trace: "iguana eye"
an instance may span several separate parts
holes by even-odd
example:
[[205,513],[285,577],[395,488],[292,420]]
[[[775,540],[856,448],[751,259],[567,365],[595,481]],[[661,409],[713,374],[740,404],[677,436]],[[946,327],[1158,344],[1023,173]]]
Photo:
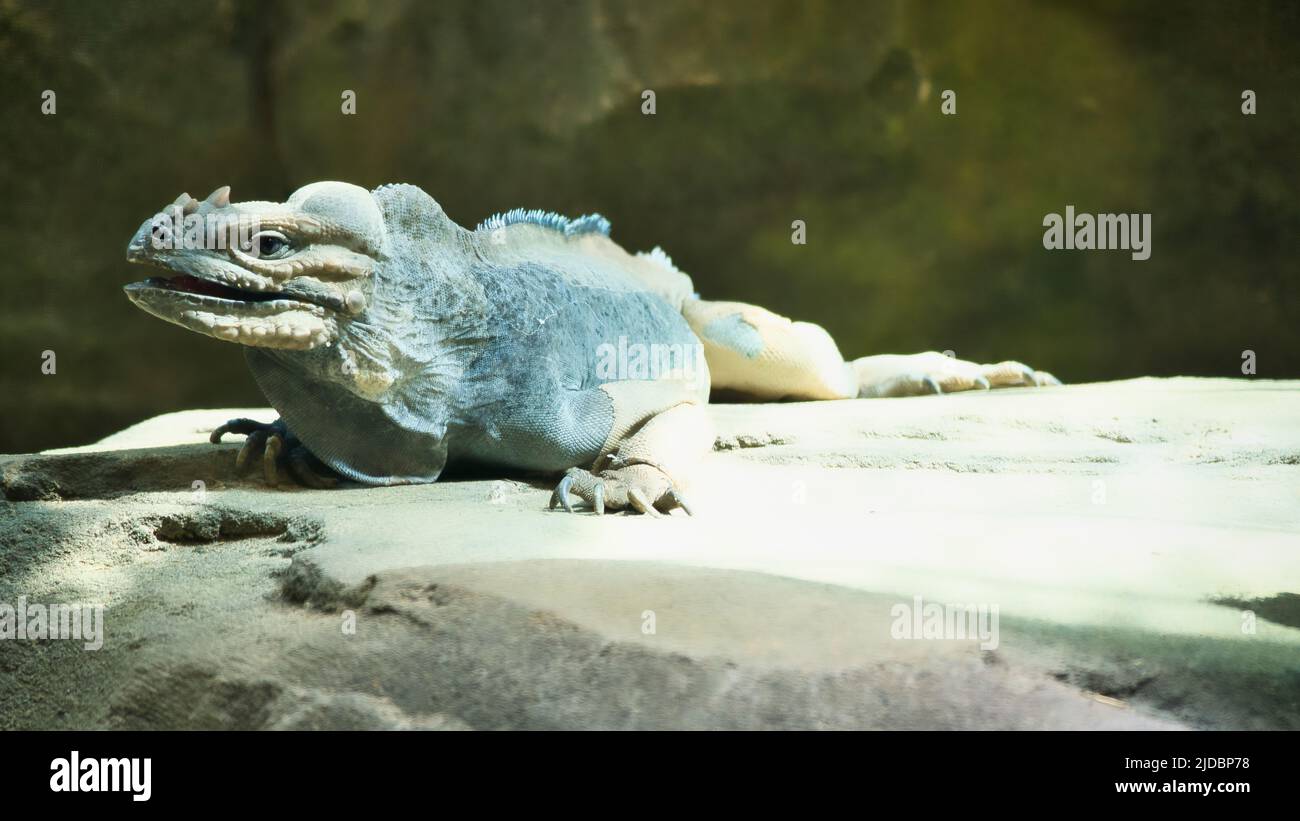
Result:
[[251,243],[257,257],[265,259],[275,259],[287,256],[292,250],[288,239],[281,233],[274,231],[263,231],[254,236]]

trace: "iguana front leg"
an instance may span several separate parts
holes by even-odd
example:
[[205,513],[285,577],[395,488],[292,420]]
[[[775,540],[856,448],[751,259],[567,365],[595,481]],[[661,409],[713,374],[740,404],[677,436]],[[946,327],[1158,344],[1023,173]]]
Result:
[[318,489],[332,488],[338,484],[338,475],[308,451],[288,429],[282,419],[268,424],[245,418],[237,418],[226,422],[211,432],[210,443],[220,443],[223,435],[228,432],[247,436],[236,458],[236,473],[241,475],[261,461],[266,483],[274,488],[279,484],[281,473],[286,471],[302,485]]
[[568,494],[573,494],[590,504],[596,514],[630,508],[647,515],[656,516],[680,506],[689,516],[694,514],[681,492],[677,489],[668,475],[655,465],[634,464],[619,469],[605,470],[595,474],[582,468],[571,468],[553,492],[549,507],[553,510],[558,504],[568,512],[575,512]]
[[688,515],[693,513],[684,496],[683,489],[700,458],[712,446],[712,430],[708,417],[702,406],[694,402],[683,402],[656,414],[623,436],[616,436],[590,469],[572,468],[565,473],[552,495],[550,507],[562,506],[566,511],[574,512],[568,494],[573,494],[589,504],[597,514],[629,508],[654,517],[680,506]]

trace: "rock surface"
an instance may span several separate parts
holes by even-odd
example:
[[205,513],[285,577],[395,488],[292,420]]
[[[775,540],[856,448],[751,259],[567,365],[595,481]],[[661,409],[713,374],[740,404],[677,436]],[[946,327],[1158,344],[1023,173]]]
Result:
[[[0,459],[0,602],[90,602],[106,606],[104,648],[89,652],[75,641],[0,641],[0,727],[7,728],[1300,728],[1300,382],[1144,378],[1127,382],[893,400],[713,406],[718,446],[690,491],[697,516],[660,519],[548,512],[549,480],[471,476],[419,487],[271,490],[233,474],[235,444],[208,445],[206,432],[232,415],[274,418],[266,409],[191,411],[151,419],[93,446]],[[998,607],[996,649],[970,639],[905,640],[891,636],[898,606],[914,607],[917,595],[926,603]]]

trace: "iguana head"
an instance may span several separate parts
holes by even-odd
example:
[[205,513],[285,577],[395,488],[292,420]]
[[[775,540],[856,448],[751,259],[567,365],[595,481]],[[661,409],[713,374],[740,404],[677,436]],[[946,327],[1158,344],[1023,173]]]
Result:
[[300,188],[285,202],[230,202],[229,187],[219,188],[201,202],[185,194],[141,226],[128,245],[127,260],[162,269],[164,273],[126,286],[124,291],[137,306],[162,319],[215,338],[254,347],[306,351],[335,342],[350,322],[362,319],[373,297],[374,273],[384,255],[384,218],[370,191],[342,182],[320,182]]

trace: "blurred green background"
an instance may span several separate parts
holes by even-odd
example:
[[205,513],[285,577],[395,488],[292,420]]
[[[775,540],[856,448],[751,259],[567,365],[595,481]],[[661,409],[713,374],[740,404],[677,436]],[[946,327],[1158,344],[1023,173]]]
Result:
[[[140,223],[183,191],[202,197],[218,185],[232,184],[235,199],[283,199],[294,187],[321,179],[419,184],[464,226],[516,205],[606,215],[625,248],[664,246],[708,298],[745,300],[827,327],[846,356],[939,349],[979,361],[1018,357],[1072,382],[1168,373],[1239,376],[1242,350],[1256,350],[1260,377],[1300,377],[1296,326],[1300,159],[1300,4],[1290,1],[1232,3],[1031,0],[962,2],[475,0],[468,2],[0,2],[0,412],[0,453],[84,443],[156,413],[186,408],[262,404],[237,349],[150,318],[129,304],[119,288],[143,275],[123,263],[126,241]],[[1152,258],[1140,263],[1124,252],[1044,251],[1042,217],[1071,203],[1080,211],[1153,213]],[[1247,87],[1258,94],[1258,115],[1242,116],[1240,94]],[[957,116],[939,114],[943,89],[957,91]],[[339,112],[343,89],[357,92],[357,115]],[[789,242],[794,219],[807,223],[807,245]],[[642,90],[658,95],[655,116],[640,113]],[[57,92],[57,114],[40,113],[45,89]],[[44,350],[57,353],[57,374],[40,373]]]

